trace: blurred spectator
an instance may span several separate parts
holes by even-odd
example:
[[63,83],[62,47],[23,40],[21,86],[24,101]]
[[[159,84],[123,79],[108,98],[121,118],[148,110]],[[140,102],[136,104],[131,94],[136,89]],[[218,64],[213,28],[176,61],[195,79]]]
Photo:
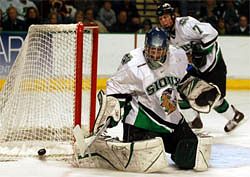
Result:
[[107,28],[99,21],[94,18],[94,12],[93,8],[89,7],[91,8],[87,8],[84,13],[85,15],[84,20],[84,24],[89,25],[98,25],[99,29],[99,32],[108,32]]
[[177,7],[179,16],[187,16],[188,12],[188,1],[185,1],[179,0],[179,5],[178,9]]
[[18,16],[19,16],[21,20],[25,20],[25,15],[27,14],[27,10],[29,7],[33,7],[33,8],[37,9],[37,7],[34,2],[33,2],[29,0],[16,0],[15,6],[17,10]]
[[247,16],[245,17],[250,17],[249,11],[250,7],[250,1],[248,0],[240,0],[240,3],[238,8],[239,14],[240,15]]
[[216,6],[216,0],[207,0],[201,5],[200,12],[200,16],[199,20],[201,21],[210,23],[213,27],[216,27],[218,22],[218,18],[217,17],[214,13]]
[[51,0],[42,1],[42,0],[40,1],[35,1],[37,7],[41,18],[41,22],[44,23],[48,23],[48,16],[50,12],[50,3],[49,1]]
[[141,27],[141,23],[140,16],[134,16],[131,18],[130,27],[131,32],[137,32]]
[[51,12],[57,12],[61,19],[61,20],[60,24],[61,22],[64,23],[71,23],[73,20],[73,18],[71,18],[70,14],[67,8],[66,9],[66,4],[64,0],[50,0],[51,4]]
[[51,12],[48,16],[48,23],[51,24],[58,24],[60,16],[59,18],[59,16],[57,12]]
[[43,21],[47,22],[48,21],[48,17],[51,12],[56,12],[58,17],[58,23],[71,23],[73,21],[73,17],[71,17],[69,12],[67,8],[64,0],[48,0],[44,1],[38,1],[37,4],[39,11],[41,14]]
[[142,21],[142,26],[138,31],[138,33],[147,33],[152,27],[152,23],[150,19],[144,19],[143,23]]
[[216,0],[205,0],[202,4],[200,8],[200,13],[199,15],[201,19],[203,19],[207,16],[208,16],[209,11],[210,12],[213,12],[216,7]]
[[104,1],[103,7],[100,10],[98,14],[98,18],[105,26],[109,31],[111,27],[115,22],[116,24],[116,15],[113,9],[112,10],[112,5],[110,1]]
[[29,7],[26,12],[25,19],[26,28],[24,29],[28,30],[29,26],[33,24],[39,24],[41,23],[39,13],[37,9],[33,7]]
[[139,15],[138,10],[136,6],[135,1],[131,0],[123,0],[118,9],[118,13],[117,14],[122,10],[125,10],[127,13],[127,21],[130,23],[132,19],[132,17],[136,17],[136,16],[138,17]]
[[223,18],[219,18],[216,29],[217,29],[217,30],[220,36],[221,35],[227,35],[228,33],[227,28],[226,30],[224,19]]
[[250,35],[248,20],[248,18],[246,16],[242,15],[241,17],[240,15],[239,24],[240,25],[238,25],[233,28],[232,29],[231,34],[236,35]]
[[214,11],[213,9],[215,15],[216,15],[218,19],[222,18],[225,10],[226,8],[225,1],[227,0],[217,0],[216,3],[216,7],[214,7]]
[[67,0],[65,3],[65,7],[66,7],[69,18],[71,21],[69,22],[73,22],[72,21],[75,17],[75,15],[77,11],[75,7],[72,5],[67,3],[69,3]]
[[[115,1],[111,0],[103,0],[99,1],[95,0],[0,0],[0,7],[2,10],[2,21],[0,21],[0,30],[4,21],[7,21],[7,8],[11,7],[15,7],[17,11],[17,15],[16,19],[22,19],[25,17],[24,29],[27,29],[31,24],[50,23],[48,17],[51,12],[56,12],[57,13],[56,24],[65,23],[69,23],[83,21],[87,24],[96,24],[99,26],[100,32],[112,31],[125,33],[138,31],[141,32],[145,31],[143,25],[140,21],[140,17],[136,5],[136,0],[119,0]],[[202,21],[208,22],[218,30],[220,34],[231,34],[240,32],[239,15],[249,18],[249,0],[185,0],[187,1],[179,0],[163,0],[170,3],[174,7],[176,16],[180,16],[182,13],[190,15],[197,18]],[[37,8],[38,12],[32,9],[29,16],[26,12],[29,7]],[[89,12],[83,15],[83,12],[88,11],[88,9],[92,9]],[[126,14],[123,12],[119,15],[121,11],[126,11]],[[244,28],[245,27],[241,27],[242,33]],[[37,16],[35,20],[33,16]],[[41,15],[39,20],[38,15]],[[224,23],[223,20],[219,18],[224,18]],[[116,28],[114,24],[118,25]],[[83,10],[80,12],[76,11]],[[120,18],[119,23],[118,18]]]
[[3,25],[3,30],[8,31],[23,31],[25,30],[25,26],[24,21],[17,19],[17,11],[15,7],[9,7],[7,10],[7,18],[8,19],[4,20]]
[[117,21],[113,26],[112,24],[111,32],[122,33],[127,33],[131,32],[130,26],[128,22],[127,15],[127,11],[125,10],[121,10],[118,15],[117,17]]
[[76,9],[85,12],[87,8],[92,8],[94,11],[94,17],[96,17],[98,12],[99,11],[101,2],[96,0],[73,0],[73,4]]
[[0,10],[0,32],[2,31],[3,25],[2,27],[3,23],[3,13],[1,9]]
[[199,19],[201,4],[203,1],[204,0],[188,0],[187,9],[187,15],[190,16],[194,17],[195,18]]
[[203,19],[204,21],[210,23],[215,29],[218,23],[218,19],[217,16],[212,12],[214,11],[208,11],[208,12],[207,16]]
[[74,21],[75,23],[82,22],[83,24],[84,20],[84,14],[82,10],[78,10],[75,14],[75,18]]
[[1,0],[0,5],[0,7],[2,11],[3,15],[2,16],[3,20],[6,20],[7,18],[7,9],[10,7],[16,7],[16,0]]
[[239,18],[238,11],[235,7],[234,4],[234,0],[228,0],[224,3],[226,3],[226,8],[223,14],[223,17],[225,21],[226,27],[229,32],[230,33],[231,33],[231,29],[237,25],[239,20],[238,20]]

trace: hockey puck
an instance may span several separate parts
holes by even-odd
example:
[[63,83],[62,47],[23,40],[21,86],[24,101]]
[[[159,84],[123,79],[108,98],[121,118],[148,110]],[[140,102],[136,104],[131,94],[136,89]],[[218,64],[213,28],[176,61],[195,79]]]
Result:
[[43,149],[38,150],[38,155],[41,156],[45,155],[46,153],[46,149],[43,148]]

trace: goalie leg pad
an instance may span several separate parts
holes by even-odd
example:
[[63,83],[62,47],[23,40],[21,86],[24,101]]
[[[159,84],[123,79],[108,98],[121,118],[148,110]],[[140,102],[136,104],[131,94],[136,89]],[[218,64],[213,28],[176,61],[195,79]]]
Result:
[[199,134],[198,137],[198,144],[197,148],[196,155],[195,165],[193,169],[196,171],[205,171],[207,170],[209,166],[209,162],[211,154],[212,137],[207,135]]
[[157,137],[149,140],[131,142],[129,143],[125,143],[112,139],[106,140],[103,138],[96,141],[91,147],[88,156],[78,159],[79,167],[88,167],[103,168],[114,169],[122,171],[137,172],[154,172],[159,171],[167,167],[168,165],[167,159],[162,139]]

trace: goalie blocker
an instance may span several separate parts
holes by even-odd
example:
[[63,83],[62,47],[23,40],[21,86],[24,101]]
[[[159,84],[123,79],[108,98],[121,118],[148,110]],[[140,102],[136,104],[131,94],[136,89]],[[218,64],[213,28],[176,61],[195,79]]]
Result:
[[203,80],[199,79],[199,78],[187,75],[182,80],[179,84],[178,86],[178,90],[182,99],[187,100],[192,108],[198,112],[207,113],[214,107],[216,102],[220,99],[221,95],[219,88],[215,85],[210,83],[208,83]]

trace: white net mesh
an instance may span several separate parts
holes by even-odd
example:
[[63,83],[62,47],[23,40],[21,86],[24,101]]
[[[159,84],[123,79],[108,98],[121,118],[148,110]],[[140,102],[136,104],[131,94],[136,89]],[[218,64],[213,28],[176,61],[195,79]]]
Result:
[[[60,158],[64,158],[72,155],[72,146],[73,140],[72,129],[74,125],[75,101],[75,75],[76,53],[76,34],[77,25],[35,25],[30,27],[29,31],[22,48],[9,74],[0,96],[0,160],[10,160],[27,156],[37,156],[38,149],[45,148],[47,157]],[[87,133],[89,129],[90,105],[91,72],[92,56],[92,44],[93,42],[91,29],[84,29],[83,46],[83,68],[82,123]]]

